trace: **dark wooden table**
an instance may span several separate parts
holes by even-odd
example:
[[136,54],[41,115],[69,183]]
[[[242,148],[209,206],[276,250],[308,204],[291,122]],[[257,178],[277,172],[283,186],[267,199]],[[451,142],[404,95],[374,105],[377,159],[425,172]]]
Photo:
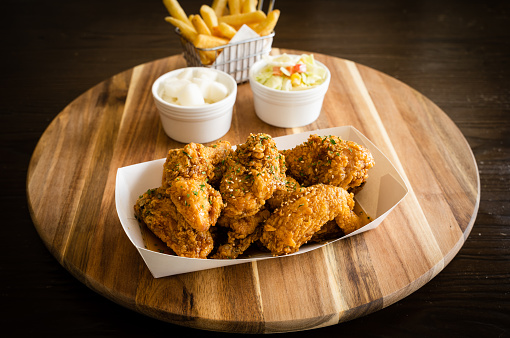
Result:
[[[311,331],[281,334],[294,337],[309,336],[468,336],[503,337],[510,335],[510,3],[501,1],[367,1],[301,1],[277,0],[276,5],[282,12],[273,46],[322,53],[351,60],[386,73],[406,83],[436,103],[459,127],[472,149],[480,171],[481,199],[477,219],[469,237],[457,255],[441,273],[418,291],[383,310],[349,322]],[[148,335],[155,336],[226,336],[222,333],[194,330],[149,318],[120,306],[97,294],[78,281],[58,263],[45,247],[34,227],[28,209],[25,191],[27,168],[36,143],[53,118],[76,97],[99,82],[138,64],[181,53],[180,45],[170,25],[162,19],[168,14],[160,1],[125,0],[121,1],[50,1],[44,2],[8,0],[3,3],[1,56],[3,61],[0,129],[2,168],[2,222],[0,316],[3,327],[22,336],[30,334],[46,337],[104,337]],[[181,1],[187,13],[197,13],[202,1]]]

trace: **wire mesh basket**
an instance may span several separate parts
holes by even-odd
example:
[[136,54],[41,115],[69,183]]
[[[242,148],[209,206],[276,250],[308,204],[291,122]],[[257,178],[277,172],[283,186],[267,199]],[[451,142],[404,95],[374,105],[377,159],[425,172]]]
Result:
[[[265,36],[253,38],[246,40],[212,48],[197,48],[181,34],[177,27],[176,32],[179,36],[184,52],[184,57],[188,67],[211,67],[225,72],[234,77],[237,83],[242,83],[248,80],[249,72],[249,68],[257,61],[261,59],[263,55],[267,55],[271,52],[273,38],[275,34],[274,32]],[[203,65],[199,53],[201,52],[214,53],[214,63],[210,65]]]
[[[264,55],[268,55],[271,51],[273,39],[275,33],[273,32],[266,36],[256,37],[237,42],[229,43],[225,45],[212,48],[197,48],[181,34],[180,30],[176,28],[175,32],[180,37],[180,41],[184,51],[184,57],[189,67],[211,67],[225,72],[234,77],[237,83],[242,83],[248,80],[249,76],[249,68]],[[214,60],[213,64],[204,64],[201,57],[205,54],[209,55],[208,59]],[[270,0],[267,9],[267,14],[274,9],[275,0]],[[263,10],[263,0],[259,0],[257,10]]]

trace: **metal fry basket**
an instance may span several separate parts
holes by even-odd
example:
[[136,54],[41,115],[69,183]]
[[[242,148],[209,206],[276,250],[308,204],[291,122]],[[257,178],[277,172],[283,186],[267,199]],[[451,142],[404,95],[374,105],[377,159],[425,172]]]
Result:
[[[255,62],[261,59],[263,55],[268,55],[271,51],[274,33],[261,37],[257,37],[212,48],[197,48],[181,34],[180,30],[176,28],[175,32],[180,37],[180,41],[184,51],[184,57],[188,67],[208,67],[217,69],[225,72],[233,76],[237,83],[242,83],[247,81],[249,77],[249,69]],[[200,57],[200,53],[214,54],[214,63],[210,64],[203,64]],[[267,9],[268,13],[273,9],[275,0],[271,0]],[[258,4],[258,10],[261,10],[264,1],[260,0]]]

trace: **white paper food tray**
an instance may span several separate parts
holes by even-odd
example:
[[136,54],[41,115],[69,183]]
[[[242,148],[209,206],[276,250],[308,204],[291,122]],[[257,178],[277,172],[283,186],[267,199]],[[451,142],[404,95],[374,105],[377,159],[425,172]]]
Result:
[[[252,255],[248,258],[230,260],[226,259],[200,259],[181,257],[153,251],[145,248],[140,227],[134,216],[134,206],[138,197],[148,190],[160,186],[165,158],[120,168],[117,171],[115,196],[117,212],[121,223],[128,237],[139,252],[152,274],[156,278],[219,267],[245,263],[265,259],[281,259],[286,256],[274,257],[269,253],[263,253]],[[370,150],[375,160],[375,166],[368,171],[368,178],[362,190],[356,194],[355,199],[366,213],[374,219],[369,223],[351,234],[335,240],[331,240],[321,243],[305,244],[295,253],[290,255],[299,255],[336,241],[376,228],[401,200],[406,196],[408,189],[404,181],[393,165],[376,146],[352,126],[338,127],[318,130],[274,138],[278,149],[290,149],[306,141],[309,135],[314,134],[322,136],[335,135],[345,140],[353,141],[364,146]]]

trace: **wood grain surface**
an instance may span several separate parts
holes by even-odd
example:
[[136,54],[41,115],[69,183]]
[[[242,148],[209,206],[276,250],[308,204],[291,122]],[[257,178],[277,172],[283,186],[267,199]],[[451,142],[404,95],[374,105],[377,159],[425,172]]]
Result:
[[[27,190],[30,210],[37,231],[48,248],[61,264],[87,286],[117,303],[155,318],[186,326],[217,331],[263,333],[303,330],[331,325],[369,314],[390,305],[415,291],[433,278],[452,260],[470,233],[478,209],[480,185],[476,163],[470,148],[460,131],[442,110],[420,93],[399,81],[378,71],[347,60],[315,53],[316,58],[328,66],[333,76],[319,120],[303,128],[285,129],[268,126],[255,116],[249,84],[239,85],[231,130],[222,138],[234,144],[243,142],[250,133],[265,132],[275,137],[298,132],[352,124],[380,148],[395,165],[411,188],[408,195],[377,229],[329,245],[307,254],[162,278],[154,279],[123,231],[115,210],[114,192],[116,171],[119,167],[164,157],[169,149],[183,146],[164,135],[150,92],[150,86],[157,77],[168,71],[185,66],[182,56],[174,56],[143,64],[116,75],[85,92],[69,105],[54,119],[41,138],[32,157],[28,171]],[[301,53],[293,50],[274,50],[278,52]]]

